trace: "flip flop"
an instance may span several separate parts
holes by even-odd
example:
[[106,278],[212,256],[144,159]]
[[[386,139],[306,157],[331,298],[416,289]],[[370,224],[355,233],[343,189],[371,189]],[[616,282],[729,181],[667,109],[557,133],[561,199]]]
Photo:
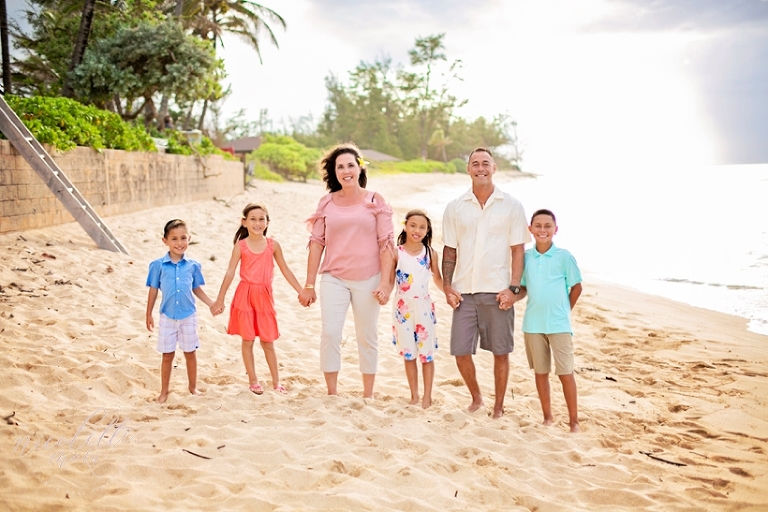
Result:
[[250,391],[257,395],[262,395],[264,391],[261,385],[257,382],[257,383],[250,385],[249,388]]
[[283,384],[280,384],[276,386],[275,385],[273,389],[277,392],[281,394],[286,394],[288,393],[286,389],[281,385]]

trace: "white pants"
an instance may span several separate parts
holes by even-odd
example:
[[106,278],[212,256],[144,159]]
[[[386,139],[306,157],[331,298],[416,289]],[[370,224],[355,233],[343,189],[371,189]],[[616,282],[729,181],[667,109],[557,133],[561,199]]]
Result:
[[320,368],[324,373],[339,372],[341,365],[341,344],[343,328],[350,302],[352,306],[358,349],[360,371],[364,374],[373,374],[377,373],[378,350],[377,346],[378,336],[377,328],[380,305],[372,293],[380,283],[380,273],[364,281],[341,280],[325,272],[321,277],[319,296],[320,300],[322,328],[320,350]]

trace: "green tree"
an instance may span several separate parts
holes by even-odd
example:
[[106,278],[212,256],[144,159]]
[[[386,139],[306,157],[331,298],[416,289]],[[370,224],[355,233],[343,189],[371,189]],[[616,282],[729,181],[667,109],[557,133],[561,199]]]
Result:
[[440,152],[442,157],[443,163],[448,161],[446,150],[446,146],[452,141],[445,135],[444,129],[440,128],[434,131],[429,141],[429,146],[437,148]]
[[446,135],[450,138],[450,142],[446,145],[447,154],[454,156],[466,156],[474,149],[480,146],[490,148],[497,148],[506,144],[509,142],[504,130],[501,117],[499,115],[490,122],[483,117],[479,117],[470,122],[464,119],[458,119],[450,125]]
[[78,33],[67,74],[64,80],[64,84],[62,88],[62,96],[67,97],[72,97],[73,93],[72,85],[72,73],[81,63],[87,46],[93,20],[96,0],[85,0],[84,3]]
[[[326,144],[353,139],[360,147],[368,147],[405,159],[421,158],[426,160],[432,147],[435,157],[446,161],[457,154],[451,154],[452,140],[450,126],[455,120],[455,110],[465,104],[450,93],[450,85],[458,78],[459,60],[449,64],[444,52],[444,34],[416,39],[415,47],[410,53],[411,68],[393,67],[391,58],[379,59],[372,63],[362,62],[350,72],[345,83],[333,74],[326,78],[328,102],[318,128],[319,139]],[[439,71],[441,79],[435,79]]]
[[249,155],[248,160],[255,160],[267,166],[271,171],[280,175],[289,180],[306,182],[308,178],[314,176],[322,155],[320,150],[315,148],[308,148],[287,136],[279,136],[267,134],[261,145]]
[[421,38],[417,38],[413,49],[409,51],[410,63],[417,69],[412,72],[403,71],[401,76],[402,88],[406,95],[406,103],[409,116],[418,121],[418,130],[419,152],[422,159],[427,159],[430,138],[437,128],[448,126],[454,110],[464,105],[467,101],[460,101],[449,92],[450,83],[459,78],[458,73],[462,61],[454,60],[442,74],[442,82],[436,87],[433,82],[433,74],[438,70],[441,62],[448,62],[445,52],[444,33]]
[[[215,50],[219,42],[223,44],[222,35],[226,32],[234,34],[240,37],[254,49],[261,64],[261,36],[266,34],[270,42],[278,48],[278,43],[270,23],[286,28],[285,20],[275,11],[251,0],[202,0],[198,1],[182,0],[176,0],[185,2],[182,10],[185,27],[189,28],[194,35],[211,42]],[[198,122],[198,129],[203,129],[204,121],[209,101],[219,99],[215,96],[205,98],[201,115]]]
[[[124,119],[134,119],[143,109],[147,126],[157,115],[153,97],[157,94],[172,94],[179,102],[210,96],[218,87],[218,79],[222,69],[222,62],[217,60],[210,45],[192,36],[186,35],[178,23],[170,21],[158,24],[144,23],[132,28],[120,28],[113,37],[101,39],[90,47],[82,63],[75,71],[74,85],[77,93],[99,105],[112,104]],[[133,105],[138,101],[138,109]]]
[[391,69],[391,59],[378,59],[372,63],[361,62],[349,75],[349,85],[344,85],[334,76],[326,77],[326,86],[329,92],[330,101],[321,121],[318,131],[326,138],[327,144],[343,141],[354,140],[360,147],[374,147],[381,151],[400,157],[402,153],[398,143],[398,135],[402,117],[402,106],[399,98],[395,72]]
[[[20,57],[13,61],[13,76],[17,92],[24,95],[37,95],[56,96],[60,94],[72,60],[73,53],[80,29],[84,0],[29,0],[29,8],[24,13],[29,28],[23,31],[18,23],[11,23],[11,30],[14,37],[14,47],[19,51]],[[133,26],[143,21],[156,21],[162,16],[157,0],[105,0],[97,0],[94,6],[93,22],[90,29],[90,40],[94,41],[114,34],[121,26]]]

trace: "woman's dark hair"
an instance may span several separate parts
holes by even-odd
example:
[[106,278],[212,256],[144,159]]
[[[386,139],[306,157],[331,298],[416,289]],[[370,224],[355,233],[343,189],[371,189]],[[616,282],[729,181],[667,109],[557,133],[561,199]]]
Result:
[[[405,217],[405,222],[406,224],[411,217],[420,216],[426,219],[427,225],[427,232],[422,240],[422,244],[427,248],[426,256],[427,262],[427,266],[431,265],[430,259],[432,250],[431,243],[433,232],[431,220],[424,210],[414,209],[408,212]],[[397,245],[402,245],[406,242],[407,236],[405,229],[403,229],[399,235],[397,241]]]
[[165,224],[163,235],[163,239],[167,238],[170,231],[179,227],[188,228],[184,220],[178,219],[172,219]]
[[347,153],[352,154],[360,167],[359,183],[362,188],[365,188],[367,184],[367,170],[359,149],[354,143],[344,143],[333,147],[323,158],[320,164],[322,174],[322,178],[330,192],[340,191],[342,187],[336,175],[336,159],[341,155]]
[[[269,223],[270,217],[267,209],[264,205],[256,203],[248,203],[244,209],[242,215],[242,219],[247,219],[250,211],[257,209],[261,209],[266,214],[266,218]],[[236,233],[234,239],[233,244],[237,244],[238,241],[242,239],[247,238],[249,235],[248,229],[241,224]],[[263,233],[266,237],[268,226],[264,229]]]

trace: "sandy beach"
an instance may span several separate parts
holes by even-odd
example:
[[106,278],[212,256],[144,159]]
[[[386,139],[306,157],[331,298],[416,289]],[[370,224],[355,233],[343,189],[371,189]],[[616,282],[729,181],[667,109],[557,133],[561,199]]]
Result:
[[[201,343],[198,353],[198,386],[205,396],[189,395],[183,356],[177,352],[168,402],[155,403],[160,387],[160,354],[155,350],[156,336],[144,327],[147,264],[164,253],[161,228],[170,218],[185,218],[194,236],[187,255],[202,262],[208,296],[215,297],[225,272],[241,210],[247,202],[265,202],[271,213],[269,233],[281,243],[288,263],[302,284],[305,275],[307,234],[304,223],[324,191],[322,182],[303,183],[258,183],[236,196],[152,209],[105,219],[131,256],[99,250],[76,223],[0,236],[0,414],[0,510],[367,510],[440,511],[451,510],[676,510],[768,510],[768,338],[747,331],[745,320],[594,281],[586,273],[583,294],[574,314],[576,372],[582,433],[570,435],[559,380],[551,378],[555,426],[543,427],[532,371],[528,369],[519,328],[525,304],[518,305],[516,341],[504,418],[493,421],[487,411],[465,412],[470,398],[448,349],[450,309],[436,289],[439,340],[432,408],[408,406],[409,393],[401,359],[390,345],[391,305],[380,313],[380,359],[375,401],[364,402],[352,324],[346,323],[338,397],[327,397],[318,358],[320,307],[302,308],[288,283],[276,271],[274,289],[281,336],[276,346],[286,396],[272,392],[266,364],[258,345],[255,352],[256,370],[267,391],[259,397],[249,392],[240,353],[240,340],[225,333],[227,314],[215,317],[198,301]],[[436,181],[470,185],[466,175],[373,176],[368,183],[392,204],[397,222],[419,201]],[[487,407],[493,405],[492,356],[482,351],[475,359]]]

